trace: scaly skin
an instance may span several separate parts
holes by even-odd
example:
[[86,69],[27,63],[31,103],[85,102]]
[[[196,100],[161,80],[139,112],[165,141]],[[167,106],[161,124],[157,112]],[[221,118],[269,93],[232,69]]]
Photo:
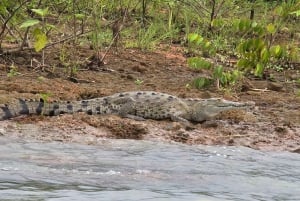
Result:
[[18,103],[0,106],[0,120],[4,120],[23,115],[35,114],[40,115],[53,116],[66,113],[84,112],[91,115],[112,114],[116,114],[121,116],[138,120],[151,119],[159,120],[164,119],[170,119],[174,121],[181,121],[186,122],[190,121],[195,122],[201,122],[211,119],[223,111],[235,109],[243,109],[254,106],[254,102],[235,102],[222,99],[213,98],[209,99],[184,99],[167,94],[150,91],[134,91],[130,92],[118,93],[110,96],[85,100],[68,102],[57,102],[47,103],[42,100],[40,101],[31,101],[19,100]]

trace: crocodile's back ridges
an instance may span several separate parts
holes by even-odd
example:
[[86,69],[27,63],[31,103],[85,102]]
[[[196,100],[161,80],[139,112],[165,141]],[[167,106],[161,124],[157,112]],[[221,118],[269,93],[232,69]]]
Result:
[[0,120],[9,119],[21,115],[36,114],[40,115],[53,116],[66,113],[84,112],[91,115],[98,114],[117,114],[124,117],[131,117],[137,119],[171,119],[175,121],[194,121],[199,122],[208,119],[221,111],[228,110],[235,107],[238,108],[242,108],[248,104],[243,103],[233,102],[220,99],[182,99],[176,96],[152,91],[133,91],[114,94],[110,96],[79,101],[66,102],[44,102],[43,100],[37,101],[30,101],[20,100],[15,103],[0,106]]

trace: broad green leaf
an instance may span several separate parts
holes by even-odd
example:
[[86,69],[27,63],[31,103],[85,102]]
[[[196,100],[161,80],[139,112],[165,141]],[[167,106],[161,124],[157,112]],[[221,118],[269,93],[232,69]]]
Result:
[[210,79],[205,77],[200,77],[198,78],[197,78],[192,81],[192,85],[197,88],[199,89],[204,88],[209,86],[214,82]]
[[275,26],[271,23],[269,24],[268,24],[266,28],[267,30],[270,34],[274,34],[276,30],[275,31]]
[[262,50],[260,55],[263,62],[267,62],[269,60],[270,56],[270,54],[267,48],[265,46]]
[[254,28],[258,26],[258,23],[254,21],[251,23],[251,27]]
[[209,48],[211,46],[211,42],[209,41],[207,41],[204,46],[205,48]]
[[20,28],[25,28],[33,26],[40,23],[40,21],[36,19],[30,19],[28,20],[27,20],[20,25]]
[[198,34],[194,33],[190,33],[188,36],[188,40],[191,42],[195,41],[199,36]]
[[50,24],[45,24],[45,27],[52,29],[56,28],[54,25]]
[[257,27],[253,27],[253,28],[254,33],[256,33],[261,36],[262,35],[266,34],[265,33],[265,29],[264,28],[260,26],[255,26]]
[[221,78],[223,73],[223,67],[221,66],[217,66],[214,70],[213,74],[214,78]]
[[78,13],[79,14],[75,14],[76,19],[82,19],[86,16],[83,14]]
[[271,52],[273,56],[278,57],[276,58],[281,57],[283,51],[280,45],[274,45],[276,46],[272,46],[270,49]]
[[196,42],[197,45],[199,45],[203,42],[204,38],[200,36],[199,36]]
[[38,52],[43,49],[46,45],[48,40],[46,34],[41,31],[41,30],[37,28],[37,29],[34,30],[33,35],[35,39],[34,47],[36,52]]
[[284,12],[284,10],[282,6],[277,6],[279,7],[276,7],[274,11],[275,13],[276,14],[280,16],[282,16]]
[[242,69],[243,70],[252,68],[253,65],[251,61],[248,60],[250,59],[242,58],[238,60],[237,65],[238,69]]
[[278,45],[275,47],[275,51],[276,55],[279,55],[281,53],[281,49],[280,45]]
[[46,9],[31,9],[33,12],[43,17],[45,17],[48,13],[48,8],[44,8]]
[[228,78],[226,73],[224,73],[219,79],[221,83],[224,87],[225,84],[226,86],[228,82]]
[[253,45],[253,49],[256,50],[263,50],[261,49],[265,48],[265,43],[262,39],[258,38],[253,40],[253,44],[251,45]]
[[190,68],[195,69],[210,69],[212,66],[213,65],[209,62],[201,58],[197,57],[192,57],[187,59],[188,65]]
[[290,14],[295,14],[297,17],[300,16],[300,10],[296,10],[298,11],[291,12]]
[[264,70],[264,65],[262,63],[258,63],[257,65],[256,63],[256,68],[254,73],[256,77],[257,76],[262,77]]
[[239,30],[242,31],[247,31],[251,28],[252,24],[251,20],[247,19],[242,19],[239,24]]
[[242,77],[243,73],[241,71],[237,70],[233,70],[231,74],[233,79],[237,80],[238,79],[241,77]]

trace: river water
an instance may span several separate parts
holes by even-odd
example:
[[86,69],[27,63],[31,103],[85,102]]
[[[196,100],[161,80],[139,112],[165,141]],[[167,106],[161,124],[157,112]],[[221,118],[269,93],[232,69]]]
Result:
[[0,141],[0,200],[49,200],[61,201],[104,200],[135,201],[142,200],[169,201],[186,200],[190,201],[245,200],[300,200],[300,154],[284,152],[263,152],[241,147],[195,146],[190,146],[179,144],[167,144],[155,142],[126,140],[107,140],[98,145],[87,145],[55,142],[49,143],[28,141],[21,139],[11,139],[1,136]]

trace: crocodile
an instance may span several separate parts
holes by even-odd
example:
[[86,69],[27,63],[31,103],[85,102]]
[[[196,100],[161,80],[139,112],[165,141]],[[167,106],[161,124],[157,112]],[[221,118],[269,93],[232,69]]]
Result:
[[226,100],[219,98],[199,99],[185,98],[181,98],[169,94],[152,91],[134,91],[130,92],[117,93],[110,96],[77,101],[71,101],[47,102],[42,99],[38,100],[27,100],[19,99],[16,103],[0,105],[0,120],[7,120],[17,116],[35,114],[49,116],[54,116],[67,113],[71,114],[79,112],[83,112],[91,115],[114,114],[127,118],[138,120],[152,119],[156,120],[169,119],[173,121],[192,122],[202,122],[212,119],[221,112],[234,109],[245,109],[253,106],[254,102],[237,102]]

